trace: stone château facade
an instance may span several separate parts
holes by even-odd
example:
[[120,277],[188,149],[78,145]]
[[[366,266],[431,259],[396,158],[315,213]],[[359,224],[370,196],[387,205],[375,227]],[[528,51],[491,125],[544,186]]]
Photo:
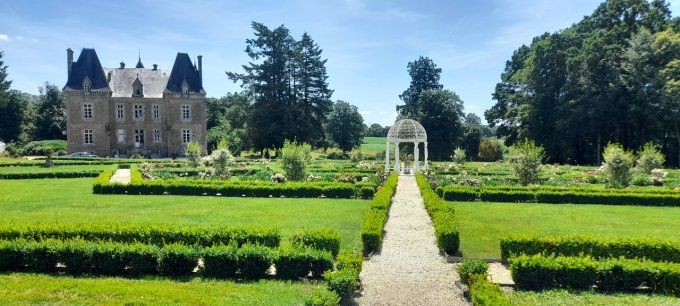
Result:
[[69,153],[78,152],[90,152],[99,156],[126,157],[136,154],[152,157],[171,157],[184,155],[186,144],[192,140],[198,141],[206,149],[206,111],[205,100],[206,94],[202,86],[202,56],[197,56],[197,67],[186,53],[178,53],[171,71],[160,69],[154,64],[152,69],[145,68],[140,59],[134,68],[125,68],[125,64],[121,62],[119,68],[103,68],[94,49],[83,48],[77,61],[73,62],[73,51],[69,48],[67,52],[68,80],[63,90],[66,99],[67,111],[67,140]]

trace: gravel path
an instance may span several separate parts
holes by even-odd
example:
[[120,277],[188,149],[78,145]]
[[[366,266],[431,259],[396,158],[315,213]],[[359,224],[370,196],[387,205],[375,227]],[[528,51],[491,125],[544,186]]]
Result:
[[360,305],[465,305],[460,292],[454,284],[458,277],[453,265],[446,263],[445,258],[439,255],[439,251],[436,246],[433,226],[425,208],[414,176],[400,176],[397,189],[385,228],[385,232],[381,252],[372,256],[370,260],[364,262],[361,274],[362,286],[361,295],[354,300]]
[[131,179],[130,169],[117,169],[113,176],[111,177],[109,182],[111,183],[128,184],[130,183]]

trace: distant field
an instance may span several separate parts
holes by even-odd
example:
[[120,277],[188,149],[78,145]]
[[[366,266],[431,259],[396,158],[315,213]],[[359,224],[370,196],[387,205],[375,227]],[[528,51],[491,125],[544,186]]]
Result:
[[255,198],[241,198],[185,196],[95,195],[91,193],[93,179],[48,179],[0,180],[0,216],[0,224],[18,224],[44,222],[113,224],[118,223],[135,224],[204,225],[218,224],[223,225],[254,225],[280,228],[284,241],[293,233],[306,228],[321,227],[329,227],[338,230],[342,236],[341,248],[346,251],[361,252],[361,244],[359,232],[364,212],[368,209],[368,201],[347,199]]
[[676,207],[617,206],[605,205],[540,204],[465,202],[454,202],[455,214],[460,226],[461,238],[461,251],[464,257],[483,258],[500,258],[499,238],[504,235],[513,234],[546,235],[583,234],[619,237],[652,237],[677,240],[680,244],[680,208]]
[[360,148],[361,149],[363,153],[370,153],[374,154],[376,153],[385,151],[386,139],[385,137],[364,137],[363,142]]

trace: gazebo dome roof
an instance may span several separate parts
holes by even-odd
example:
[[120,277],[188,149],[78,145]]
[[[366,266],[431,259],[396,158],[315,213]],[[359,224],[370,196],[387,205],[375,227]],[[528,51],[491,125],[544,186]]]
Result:
[[423,142],[427,141],[427,135],[425,130],[421,124],[414,120],[410,119],[403,119],[394,123],[394,124],[389,130],[387,136],[387,140],[391,142]]

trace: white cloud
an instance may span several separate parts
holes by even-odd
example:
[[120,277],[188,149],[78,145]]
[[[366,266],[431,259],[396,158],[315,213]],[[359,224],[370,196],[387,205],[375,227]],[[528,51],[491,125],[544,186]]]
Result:
[[16,36],[16,39],[20,41],[22,41],[24,38],[21,36]]
[[9,41],[10,39],[8,35],[4,34],[0,34],[0,41]]

